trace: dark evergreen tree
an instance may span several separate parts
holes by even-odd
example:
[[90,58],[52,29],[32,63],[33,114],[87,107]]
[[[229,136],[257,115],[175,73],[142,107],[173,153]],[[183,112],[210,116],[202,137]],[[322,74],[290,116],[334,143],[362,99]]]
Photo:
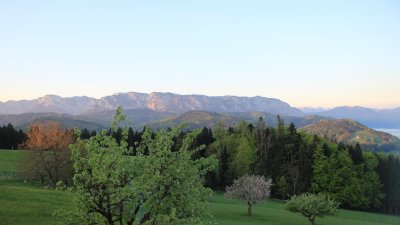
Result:
[[117,130],[118,131],[112,132],[113,139],[114,137],[119,145],[119,143],[120,143],[122,139],[122,134],[123,130],[120,126]]
[[21,130],[16,130],[13,125],[10,123],[6,126],[4,126],[0,127],[0,149],[15,149],[19,148],[21,144],[25,141],[26,137],[25,133]]
[[135,146],[134,133],[132,127],[129,127],[128,131],[128,135],[127,140],[128,147],[133,147]]
[[199,158],[207,156],[206,155],[207,149],[209,145],[213,143],[216,140],[213,138],[213,134],[211,130],[205,127],[203,127],[203,128],[196,138],[194,144],[198,146],[204,145],[206,147],[197,153],[195,156],[195,157]]
[[[278,115],[277,118],[277,124],[273,137],[273,146],[271,149],[269,164],[269,168],[268,169],[272,179],[273,183],[277,183],[281,176],[283,176],[286,172],[286,164],[285,166],[287,156],[285,146],[286,128],[285,128],[283,119]],[[277,186],[272,186],[272,196],[277,197],[279,191]]]
[[322,149],[323,153],[326,157],[330,157],[331,155],[331,150],[328,145],[328,144],[324,142],[322,145]]
[[91,137],[93,137],[97,135],[97,133],[94,129],[91,133]]
[[355,165],[359,165],[359,164],[363,163],[363,155],[361,147],[358,142],[355,146],[356,147],[351,146],[351,145],[347,147],[348,150],[352,160],[353,161]]
[[218,169],[219,175],[219,186],[220,190],[225,190],[225,187],[229,185],[230,185],[228,174],[229,166],[229,156],[225,146],[224,147],[219,157],[219,171]]
[[260,174],[266,176],[264,177],[269,177],[269,172],[268,168],[269,164],[269,158],[270,152],[272,145],[272,133],[270,129],[266,126],[264,119],[260,116],[256,129],[256,143],[259,156],[259,160],[258,165]]
[[377,172],[381,181],[383,185],[382,189],[385,195],[381,209],[382,212],[389,214],[400,214],[400,172],[399,174],[400,168],[400,160],[398,156],[384,154],[376,154],[378,158],[378,162]]
[[81,133],[80,138],[83,139],[88,139],[92,136],[91,135],[88,129],[84,128],[85,129],[81,130]]
[[307,144],[299,133],[298,133],[294,123],[291,123],[288,128],[285,140],[286,161],[283,164],[285,168],[283,170],[284,176],[288,182],[289,192],[288,194],[291,196],[307,191],[310,183],[311,176],[312,156],[312,152]]

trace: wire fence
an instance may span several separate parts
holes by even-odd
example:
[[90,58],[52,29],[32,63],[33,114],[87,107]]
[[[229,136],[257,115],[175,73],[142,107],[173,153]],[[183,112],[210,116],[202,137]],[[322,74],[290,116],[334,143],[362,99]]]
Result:
[[0,180],[13,181],[22,181],[27,179],[19,173],[12,171],[0,171]]
[[380,210],[381,213],[390,215],[399,217],[400,215],[400,208],[396,207],[387,207],[389,208],[383,207],[382,210]]

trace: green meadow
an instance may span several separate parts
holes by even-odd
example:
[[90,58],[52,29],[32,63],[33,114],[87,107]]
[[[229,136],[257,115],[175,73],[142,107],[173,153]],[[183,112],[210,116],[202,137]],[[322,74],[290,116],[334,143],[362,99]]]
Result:
[[[48,189],[19,181],[11,181],[3,179],[0,182],[0,225],[21,225],[25,224],[46,225],[60,224],[53,216],[54,211],[58,209],[70,209],[74,206],[72,201],[73,197],[70,193]],[[209,210],[214,216],[217,223],[221,225],[306,225],[310,223],[300,215],[291,213],[285,210],[283,201],[273,200],[266,201],[256,205],[254,208],[254,214],[251,218],[247,216],[247,209],[245,204],[239,201],[227,200],[219,193],[215,193],[213,197],[210,199]],[[317,220],[317,224],[330,225],[396,225],[400,224],[400,218],[396,217],[379,214],[345,210],[339,210],[337,216],[333,217],[328,217]],[[24,153],[21,151],[14,151],[0,150],[0,170],[15,171],[18,158]]]
[[0,150],[0,171],[6,171],[13,172],[17,171],[18,161],[18,160],[25,152],[26,151],[16,150]]

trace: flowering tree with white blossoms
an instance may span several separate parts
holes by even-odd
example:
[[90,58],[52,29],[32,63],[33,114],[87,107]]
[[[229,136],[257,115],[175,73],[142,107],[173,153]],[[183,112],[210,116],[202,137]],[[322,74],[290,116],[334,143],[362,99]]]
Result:
[[271,179],[267,179],[263,176],[251,175],[245,175],[233,181],[233,185],[226,188],[225,197],[233,199],[237,199],[246,201],[248,205],[248,215],[252,217],[252,206],[258,202],[264,200],[268,199],[270,195],[272,183]]

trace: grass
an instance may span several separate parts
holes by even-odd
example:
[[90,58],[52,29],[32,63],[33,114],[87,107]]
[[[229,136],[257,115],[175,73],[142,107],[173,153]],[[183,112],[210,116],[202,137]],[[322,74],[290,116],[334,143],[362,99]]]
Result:
[[25,151],[21,150],[0,150],[0,171],[4,171],[15,172],[17,171],[17,163],[20,158]]
[[[72,209],[72,196],[70,193],[47,189],[19,182],[12,182],[0,181],[0,225],[46,224],[59,224],[56,218],[52,216],[55,210],[60,209]],[[258,204],[254,208],[252,217],[247,217],[247,209],[245,204],[239,201],[227,200],[220,194],[216,194],[212,198],[208,208],[210,212],[214,215],[217,223],[223,225],[307,225],[308,221],[300,215],[291,213],[285,210],[283,201],[272,200]],[[338,216],[324,218],[317,221],[319,224],[328,225],[393,225],[400,224],[400,218],[378,214],[362,212],[343,210],[339,210]]]
[[[21,182],[13,181],[0,181],[0,225],[23,225],[25,224],[56,225],[60,223],[52,216],[55,210],[60,209],[73,209],[72,194],[44,188]],[[291,213],[285,210],[283,201],[272,200],[258,204],[253,208],[253,217],[247,217],[247,206],[243,202],[239,201],[225,199],[221,194],[217,193],[211,198],[208,209],[214,215],[216,222],[220,225],[308,225],[309,223],[306,218],[298,214]],[[396,225],[400,224],[400,217],[396,217],[379,214],[346,210],[339,210],[337,216],[317,219],[317,224],[330,225]],[[15,164],[20,156],[24,152],[12,151],[4,151],[0,150],[0,170],[16,170]]]
[[68,193],[60,192],[54,190],[37,187],[23,183],[2,181],[0,183],[0,225],[22,225],[26,224],[41,225],[55,225],[60,224],[52,215],[56,209],[65,209],[72,208],[72,195]]
[[[254,208],[252,217],[247,216],[247,208],[244,202],[225,199],[222,195],[215,195],[212,199],[209,208],[217,220],[218,224],[223,225],[302,225],[308,225],[309,223],[307,219],[299,214],[290,213],[284,209],[284,201],[272,200],[258,204]],[[400,224],[400,218],[381,214],[344,210],[339,210],[337,216],[333,217],[326,217],[321,219],[317,218],[317,224],[330,225],[396,225]]]

